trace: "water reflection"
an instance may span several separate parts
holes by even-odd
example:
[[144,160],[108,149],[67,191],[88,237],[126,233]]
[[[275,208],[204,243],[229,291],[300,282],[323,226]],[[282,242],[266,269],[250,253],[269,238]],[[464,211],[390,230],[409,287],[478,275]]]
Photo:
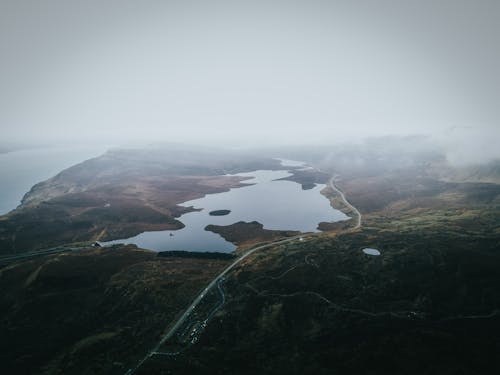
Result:
[[366,248],[362,250],[363,252],[364,253],[368,255],[379,256],[381,254],[379,250],[371,248]]
[[[288,172],[283,170],[278,171],[261,170],[252,172],[238,174],[234,176],[253,177],[243,182],[248,186],[232,189],[227,192],[206,195],[202,198],[184,202],[183,206],[201,209],[201,211],[187,213],[178,218],[186,225],[183,229],[172,231],[145,232],[129,239],[113,241],[103,244],[122,243],[135,243],[140,247],[159,251],[172,250],[213,251],[231,252],[236,247],[218,235],[204,229],[208,224],[221,225],[227,225],[242,221],[248,222],[257,221],[263,224],[265,229],[280,230],[297,230],[305,232],[317,231],[317,226],[321,221],[330,222],[350,219],[345,214],[332,208],[327,198],[319,193],[326,185],[319,184],[310,190],[302,190],[301,185],[290,181],[277,180],[292,175]],[[224,216],[211,216],[209,212],[221,209],[231,210],[229,214]]]

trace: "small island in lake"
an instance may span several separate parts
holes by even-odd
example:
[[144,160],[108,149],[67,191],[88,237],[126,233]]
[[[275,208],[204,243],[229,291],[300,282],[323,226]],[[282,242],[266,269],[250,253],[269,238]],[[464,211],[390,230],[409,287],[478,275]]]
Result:
[[214,216],[223,216],[227,215],[232,211],[225,209],[221,209],[223,210],[217,210],[211,211],[210,210],[209,215]]

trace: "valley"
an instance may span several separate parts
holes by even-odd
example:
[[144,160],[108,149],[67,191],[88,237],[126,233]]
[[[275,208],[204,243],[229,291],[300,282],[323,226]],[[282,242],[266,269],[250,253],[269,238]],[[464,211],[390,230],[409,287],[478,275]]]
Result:
[[[3,361],[8,368],[29,373],[162,374],[219,373],[322,373],[365,374],[396,371],[400,373],[477,374],[500,369],[495,353],[500,343],[500,294],[498,277],[500,234],[500,186],[491,182],[451,181],[437,177],[432,165],[440,159],[433,154],[413,155],[403,162],[386,150],[380,154],[395,161],[382,169],[372,155],[365,155],[367,166],[348,169],[344,159],[325,161],[325,157],[296,150],[286,158],[304,160],[316,169],[293,172],[294,184],[324,183],[321,194],[329,199],[332,206],[352,219],[318,224],[321,231],[306,233],[287,230],[269,230],[257,221],[207,227],[238,247],[232,254],[181,251],[153,252],[130,245],[91,247],[92,242],[106,227],[96,215],[96,232],[80,231],[89,242],[77,250],[15,260],[0,267],[0,287],[7,292],[0,298],[4,319],[1,328]],[[93,182],[102,186],[95,190],[78,181],[76,171],[70,171],[72,186],[67,194],[68,179],[62,175],[33,189],[23,207],[3,218],[6,224],[18,215],[30,215],[52,205],[73,199],[81,205],[88,202],[78,198],[105,188],[104,179]],[[212,166],[204,177],[191,178],[187,194],[211,194],[206,189],[240,189],[245,180],[216,176],[223,168]],[[179,206],[164,203],[144,174],[136,178],[143,183],[137,204],[141,207],[163,207],[162,221]],[[52,242],[62,244],[68,234],[64,225],[57,225],[62,234],[53,239],[51,232],[42,232],[44,221],[41,215],[40,244],[29,248],[35,252]],[[281,168],[271,157],[245,162],[243,168]],[[73,221],[86,211],[63,206]],[[136,216],[128,223],[134,231],[144,230]],[[379,249],[378,257],[362,252],[365,248]],[[109,238],[115,229],[106,230],[101,238]],[[123,227],[121,222],[106,224],[111,228]],[[101,204],[116,195],[101,196]],[[151,214],[140,220],[151,223]],[[245,358],[255,358],[250,367]],[[123,208],[124,218],[132,212]]]

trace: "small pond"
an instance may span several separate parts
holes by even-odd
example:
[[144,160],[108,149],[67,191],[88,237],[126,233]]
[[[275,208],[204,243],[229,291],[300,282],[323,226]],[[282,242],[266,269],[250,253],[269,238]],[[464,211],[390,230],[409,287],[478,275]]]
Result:
[[361,251],[364,251],[362,252],[368,255],[377,256],[379,256],[381,254],[379,250],[372,248],[365,248]]

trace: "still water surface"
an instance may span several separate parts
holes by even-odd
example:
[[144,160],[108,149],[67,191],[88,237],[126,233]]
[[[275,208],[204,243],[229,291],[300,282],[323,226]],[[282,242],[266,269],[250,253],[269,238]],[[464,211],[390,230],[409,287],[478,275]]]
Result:
[[4,214],[18,206],[24,194],[30,190],[33,185],[52,177],[63,170],[71,166],[93,157],[101,156],[109,147],[102,145],[75,147],[58,147],[27,149],[4,153],[0,153],[0,215]]
[[[202,211],[184,214],[179,218],[186,226],[182,229],[174,231],[162,231],[146,232],[131,238],[109,242],[103,244],[122,243],[134,243],[143,248],[161,251],[168,250],[212,251],[230,252],[236,247],[218,235],[204,229],[208,224],[227,225],[242,221],[257,221],[263,224],[265,229],[285,230],[316,231],[318,223],[324,221],[328,222],[350,219],[340,211],[331,208],[329,201],[319,192],[326,186],[318,184],[314,189],[302,190],[301,185],[294,182],[276,180],[292,175],[285,170],[275,171],[261,170],[235,175],[252,178],[244,181],[247,186],[216,194],[209,194],[202,198],[185,202],[181,205],[188,207],[192,206]],[[52,177],[62,170],[92,157],[96,157],[104,153],[108,147],[99,145],[94,147],[71,148],[67,147],[29,149],[0,154],[0,172],[2,176],[0,187],[0,214],[4,214],[18,206],[23,196],[34,184]],[[305,166],[303,162],[281,159],[283,167],[294,167]],[[227,209],[231,211],[227,216],[210,216],[209,211]]]
[[[264,229],[283,230],[297,230],[305,232],[312,232],[317,231],[317,225],[321,222],[330,222],[350,219],[345,214],[332,208],[328,199],[319,193],[326,185],[318,184],[313,189],[302,190],[301,185],[296,182],[277,180],[292,175],[284,170],[276,171],[260,170],[252,172],[238,174],[234,176],[253,177],[243,182],[248,186],[232,189],[227,192],[206,195],[202,198],[184,202],[181,206],[192,207],[202,210],[197,212],[191,212],[183,215],[178,219],[185,224],[185,228],[173,231],[163,231],[145,232],[131,238],[103,243],[105,245],[117,243],[133,243],[143,248],[160,251],[173,250],[210,251],[230,252],[234,250],[235,246],[218,235],[204,229],[208,224],[221,225],[227,225],[242,221],[248,222],[257,221],[264,225]],[[223,216],[210,216],[209,211],[225,209],[232,211],[227,215]]]
[[381,254],[379,250],[372,248],[365,248],[361,251],[364,251],[362,252],[368,255],[377,256],[379,256]]

